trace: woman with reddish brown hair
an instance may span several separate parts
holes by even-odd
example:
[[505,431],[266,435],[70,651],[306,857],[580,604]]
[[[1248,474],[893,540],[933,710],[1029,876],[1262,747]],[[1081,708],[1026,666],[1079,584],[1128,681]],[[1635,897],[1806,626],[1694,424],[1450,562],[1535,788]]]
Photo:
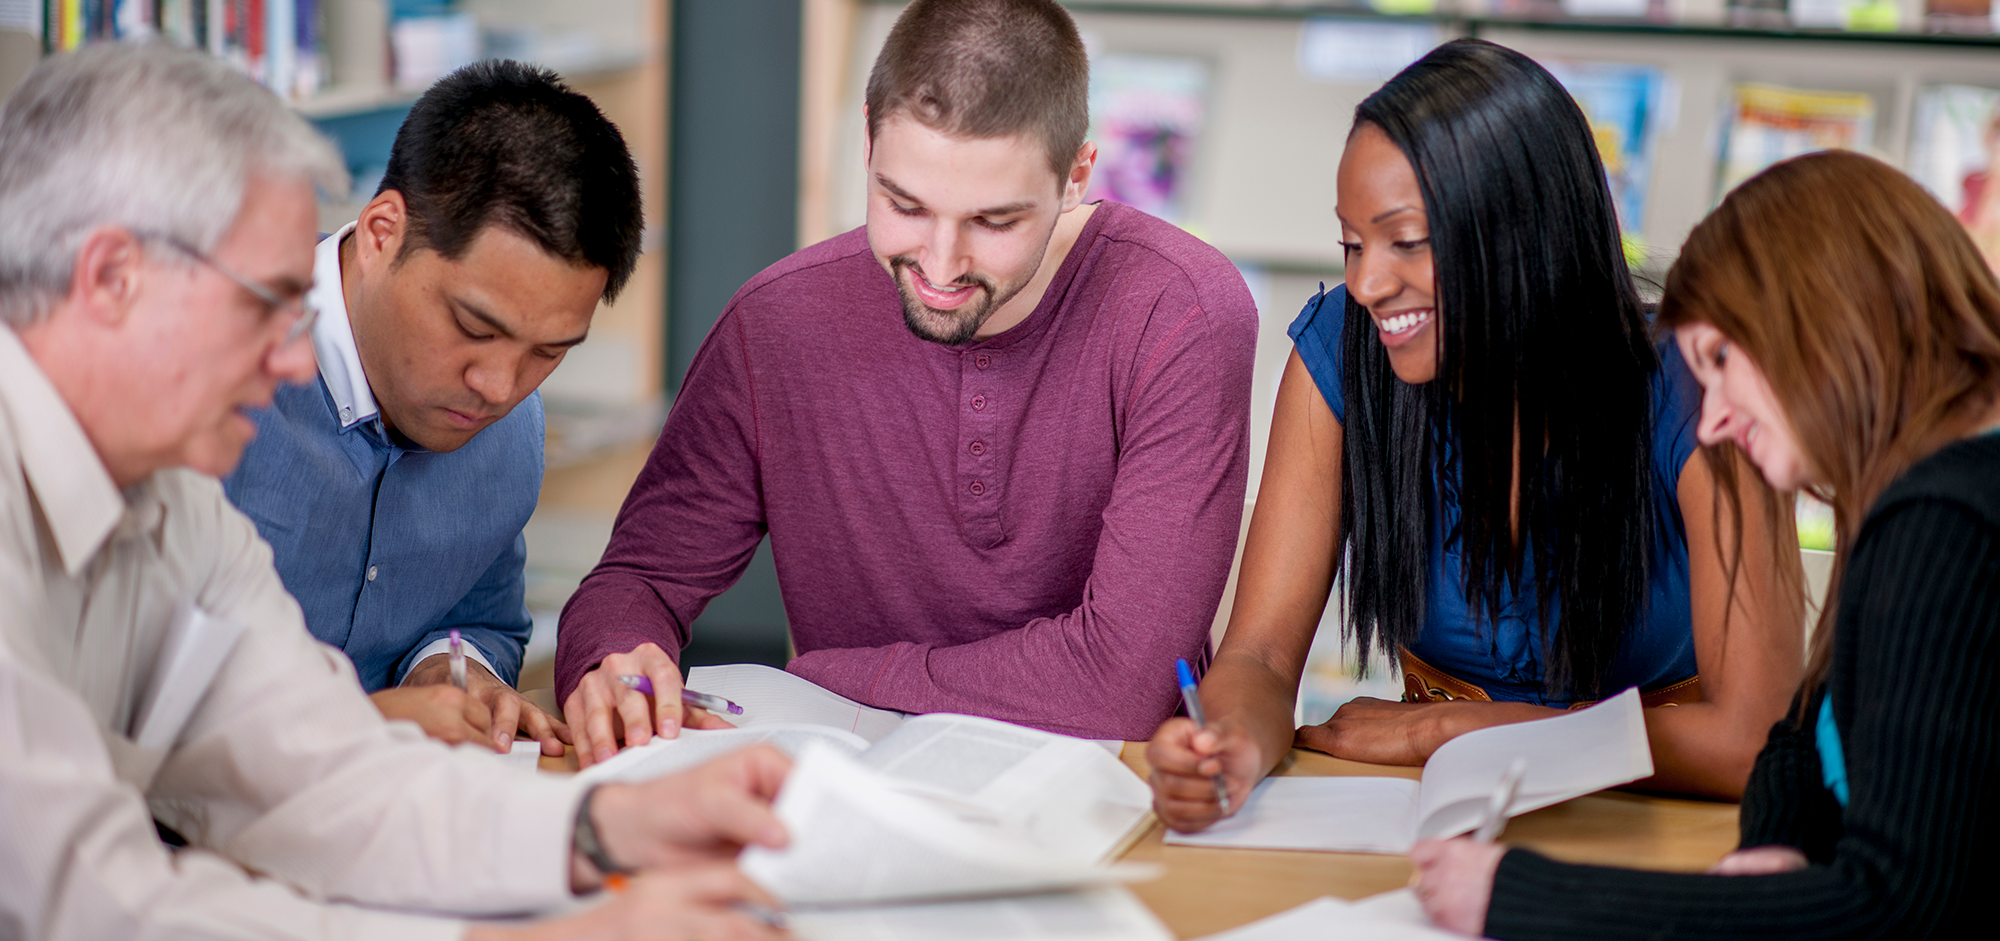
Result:
[[1702,444],[1742,450],[1779,491],[1807,490],[1832,504],[1839,536],[1832,586],[1793,713],[1773,728],[1744,795],[1741,846],[1705,875],[1649,873],[1557,863],[1530,852],[1457,840],[1422,844],[1414,854],[1425,909],[1446,928],[1504,938],[1923,938],[1987,916],[1973,905],[2000,827],[2000,435],[2000,285],[1957,220],[1911,180],[1881,162],[1849,152],[1827,152],[1780,163],[1739,187],[1691,234],[1668,278],[1661,314],[1703,387]]

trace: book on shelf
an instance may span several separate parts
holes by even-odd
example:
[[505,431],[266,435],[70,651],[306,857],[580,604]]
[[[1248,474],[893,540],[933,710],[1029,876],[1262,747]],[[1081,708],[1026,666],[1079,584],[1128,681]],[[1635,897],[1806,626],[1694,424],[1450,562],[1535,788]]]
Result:
[[1995,185],[1996,162],[2000,162],[2000,90],[1962,85],[1934,85],[1919,90],[1912,115],[1907,171],[1961,221],[1990,265],[2000,271],[2000,185]]
[[1666,73],[1658,67],[1627,63],[1551,60],[1541,62],[1574,98],[1585,115],[1606,173],[1621,230],[1629,236],[1643,231],[1645,203],[1662,112],[1669,99]]
[[737,729],[683,730],[677,738],[635,747],[581,773],[589,780],[645,780],[754,744],[769,744],[798,758],[775,808],[793,838],[784,851],[747,850],[741,861],[745,872],[790,904],[886,902],[1088,889],[1145,874],[1130,867],[1106,865],[1150,824],[1151,789],[1103,743],[1044,732],[986,718],[947,714],[908,715],[861,705],[773,667],[741,664],[692,669],[687,687],[733,700],[746,710]]
[[2000,6],[1991,0],[1926,0],[1924,7],[1924,29],[1929,32],[1942,33],[1989,33],[1994,31],[1995,13]]
[[69,52],[87,43],[154,37],[219,56],[283,96],[294,99],[308,98],[325,83],[327,75],[320,23],[322,0],[43,0],[42,33],[45,53]]
[[1099,154],[1087,200],[1106,199],[1124,203],[1171,222],[1187,222],[1188,175],[1206,113],[1209,67],[1203,60],[1190,57],[1102,53],[1091,60],[1089,97],[1090,139],[1098,144]]
[[1724,112],[1716,199],[1770,165],[1793,156],[1826,149],[1866,150],[1872,140],[1876,104],[1872,96],[1864,93],[1794,89],[1770,85],[1746,83],[1736,85]]

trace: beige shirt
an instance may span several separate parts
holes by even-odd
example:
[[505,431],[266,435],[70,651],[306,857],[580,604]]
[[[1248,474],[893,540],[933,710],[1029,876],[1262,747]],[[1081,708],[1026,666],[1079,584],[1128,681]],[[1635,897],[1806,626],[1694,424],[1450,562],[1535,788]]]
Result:
[[[426,740],[412,723],[385,723],[363,694],[344,655],[313,640],[272,566],[270,549],[211,477],[168,470],[120,493],[67,406],[10,330],[0,327],[0,936],[56,940],[157,937],[219,938],[438,938],[459,936],[460,923],[380,908],[463,914],[519,913],[566,901],[571,821],[582,787],[571,779],[539,775],[472,748],[454,750]],[[170,748],[143,749],[133,740],[135,715],[172,623],[190,606],[248,625]],[[186,836],[195,848],[171,853],[153,833],[153,815]]]

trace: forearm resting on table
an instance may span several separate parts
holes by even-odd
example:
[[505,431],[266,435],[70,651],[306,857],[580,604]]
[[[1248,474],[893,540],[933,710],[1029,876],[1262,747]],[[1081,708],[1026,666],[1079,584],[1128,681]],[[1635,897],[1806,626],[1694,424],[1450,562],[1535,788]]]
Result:
[[1748,716],[1714,701],[1646,709],[1645,714],[1656,774],[1638,785],[1650,789],[1732,800],[1740,799],[1772,721],[1764,715]]

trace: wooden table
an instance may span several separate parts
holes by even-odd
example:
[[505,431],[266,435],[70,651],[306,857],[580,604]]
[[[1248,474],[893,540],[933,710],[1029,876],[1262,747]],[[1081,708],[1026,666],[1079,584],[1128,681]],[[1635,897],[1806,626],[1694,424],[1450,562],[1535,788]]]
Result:
[[[1233,928],[1327,894],[1352,900],[1403,887],[1413,871],[1405,856],[1368,854],[1228,849],[1166,845],[1164,827],[1155,822],[1122,859],[1163,863],[1167,870],[1160,879],[1130,887],[1179,938],[1194,938]],[[1665,870],[1700,871],[1733,849],[1738,841],[1737,805],[1618,792],[1603,792],[1513,818],[1503,839],[1563,860]],[[1318,776],[1364,775],[1418,778],[1422,769],[1364,764],[1295,749],[1277,774]],[[1142,778],[1149,774],[1142,743],[1127,743],[1121,757]]]
[[[1229,849],[1165,845],[1165,828],[1155,821],[1121,858],[1165,864],[1162,878],[1130,887],[1179,938],[1195,938],[1236,927],[1328,894],[1352,900],[1403,887],[1412,873],[1406,857],[1392,855]],[[1738,841],[1737,804],[1607,791],[1513,818],[1503,839],[1563,860],[1675,871],[1701,871],[1733,849]],[[1419,777],[1421,769],[1371,765],[1295,749],[1276,773],[1283,775],[1334,776],[1341,775]],[[1142,742],[1129,742],[1122,751],[1122,760],[1144,779],[1149,773]],[[573,754],[540,760],[544,771],[567,773],[577,769]]]

